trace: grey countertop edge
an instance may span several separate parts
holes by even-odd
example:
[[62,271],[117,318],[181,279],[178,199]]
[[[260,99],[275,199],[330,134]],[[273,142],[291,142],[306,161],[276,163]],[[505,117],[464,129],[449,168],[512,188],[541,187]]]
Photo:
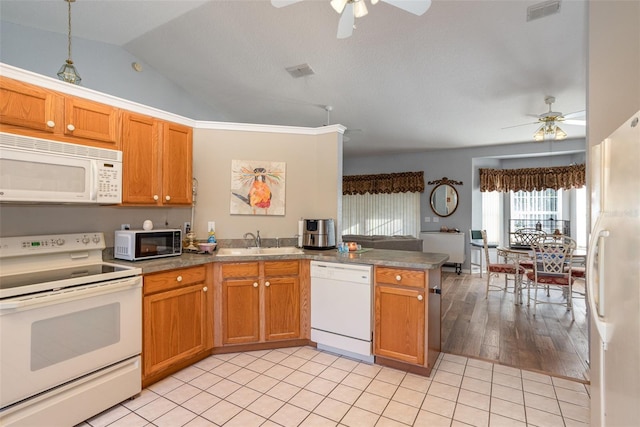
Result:
[[449,258],[447,254],[410,251],[374,249],[361,253],[354,253],[340,254],[335,250],[304,250],[304,254],[299,254],[267,256],[231,256],[217,257],[215,253],[213,255],[207,254],[185,253],[181,255],[150,260],[132,262],[109,258],[103,261],[141,268],[143,274],[147,274],[201,265],[213,262],[234,262],[267,260],[306,259],[321,261],[385,266],[418,269],[435,269],[441,267]]

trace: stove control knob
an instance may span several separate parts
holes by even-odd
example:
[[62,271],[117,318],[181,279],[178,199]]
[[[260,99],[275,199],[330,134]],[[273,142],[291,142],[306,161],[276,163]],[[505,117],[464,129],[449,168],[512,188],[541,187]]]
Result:
[[83,236],[81,240],[85,245],[89,243],[90,241],[89,237],[85,235],[86,236]]
[[65,241],[64,239],[60,238],[58,238],[55,242],[56,245],[60,246],[64,245]]
[[92,239],[92,241],[96,244],[100,243],[101,239],[100,240],[100,236],[96,235],[94,235]]

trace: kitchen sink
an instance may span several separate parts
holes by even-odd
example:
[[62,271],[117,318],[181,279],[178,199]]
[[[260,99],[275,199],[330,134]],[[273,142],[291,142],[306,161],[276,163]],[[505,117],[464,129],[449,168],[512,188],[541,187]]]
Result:
[[217,250],[217,256],[268,256],[279,255],[300,254],[304,254],[303,250],[296,247],[283,247],[277,248],[273,247],[269,248],[261,248],[251,247],[249,248],[221,248]]

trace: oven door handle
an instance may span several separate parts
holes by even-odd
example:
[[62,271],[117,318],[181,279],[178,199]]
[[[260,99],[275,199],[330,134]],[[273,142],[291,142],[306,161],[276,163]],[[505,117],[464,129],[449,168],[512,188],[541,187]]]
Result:
[[78,288],[66,288],[42,294],[37,294],[26,297],[19,297],[3,301],[0,301],[0,311],[24,309],[32,308],[35,306],[44,306],[86,298],[118,292],[132,288],[142,288],[142,283],[141,276],[117,281],[111,281],[98,284],[88,285]]

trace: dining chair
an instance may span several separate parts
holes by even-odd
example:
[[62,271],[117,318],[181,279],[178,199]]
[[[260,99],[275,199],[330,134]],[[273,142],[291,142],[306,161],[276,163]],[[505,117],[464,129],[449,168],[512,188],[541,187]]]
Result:
[[521,228],[523,229],[518,229],[514,232],[514,236],[515,244],[520,247],[528,248],[532,246],[539,238],[547,236],[545,232],[541,230],[530,228]]
[[[514,275],[514,293],[517,299],[522,280],[522,277],[525,272],[524,268],[519,266],[518,261],[510,257],[508,253],[504,253],[498,248],[497,250],[498,260],[503,257],[504,263],[495,262],[491,262],[489,252],[489,246],[487,240],[486,230],[482,230],[481,232],[484,248],[485,257],[487,269],[487,279],[485,295],[485,299],[487,298],[490,290],[508,291],[508,282],[506,278],[507,275]],[[505,278],[504,286],[492,283],[492,278],[498,278],[501,274],[505,275]]]
[[[544,238],[540,238],[532,245],[533,253],[533,270],[527,270],[526,276],[529,282],[529,290],[533,289],[533,315],[535,316],[538,304],[555,304],[566,305],[566,309],[572,313],[572,319],[575,319],[572,301],[573,292],[572,287],[574,279],[571,273],[571,268],[566,268],[572,264],[573,253],[577,245],[574,239],[567,236],[549,236]],[[566,302],[555,302],[550,299],[550,289],[561,289]],[[540,301],[539,295],[540,288],[546,289],[547,301]],[[529,304],[532,297],[529,292]]]

